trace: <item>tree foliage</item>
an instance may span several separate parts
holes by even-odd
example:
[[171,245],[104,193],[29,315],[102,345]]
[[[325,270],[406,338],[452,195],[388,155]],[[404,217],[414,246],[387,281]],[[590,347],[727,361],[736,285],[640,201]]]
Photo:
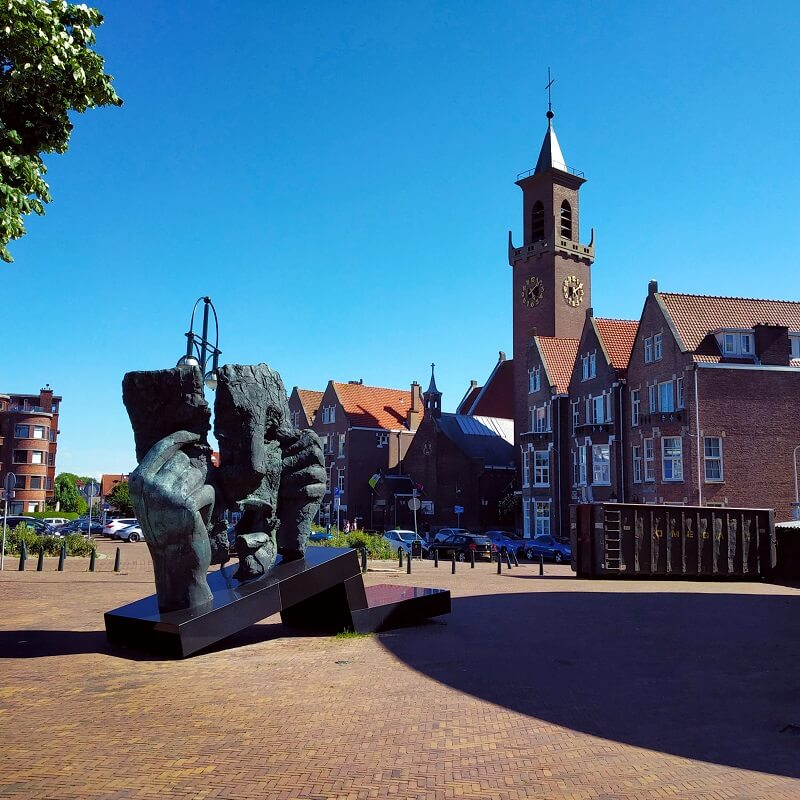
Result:
[[121,481],[115,485],[108,498],[110,505],[126,515],[131,516],[135,513],[130,499],[129,486],[128,481]]
[[62,473],[55,477],[54,486],[54,502],[59,504],[60,510],[67,512],[76,512],[82,514],[87,510],[87,505],[86,501],[80,494],[76,484],[77,476],[71,473]]
[[82,112],[91,107],[123,104],[111,85],[113,77],[104,73],[104,58],[91,48],[96,38],[92,29],[101,25],[104,18],[98,11],[85,5],[68,3],[63,0],[0,0],[0,258],[8,262],[13,261],[5,245],[25,234],[24,217],[31,213],[44,214],[44,205],[52,199],[44,176],[46,170],[42,155],[66,152],[73,126],[69,118],[69,111]]

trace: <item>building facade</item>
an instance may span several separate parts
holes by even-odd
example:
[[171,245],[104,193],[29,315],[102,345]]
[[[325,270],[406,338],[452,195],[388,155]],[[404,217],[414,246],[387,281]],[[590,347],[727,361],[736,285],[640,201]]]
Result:
[[8,512],[14,514],[23,514],[45,510],[45,504],[53,499],[60,404],[63,398],[54,395],[48,384],[37,394],[0,394],[0,487],[8,472],[13,472],[17,480],[14,498],[8,499]]

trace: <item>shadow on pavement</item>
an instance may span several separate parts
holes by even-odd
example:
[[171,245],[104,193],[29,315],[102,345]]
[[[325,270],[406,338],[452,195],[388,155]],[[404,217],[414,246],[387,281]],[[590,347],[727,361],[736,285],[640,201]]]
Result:
[[447,624],[402,630],[380,635],[381,645],[418,671],[453,688],[520,713],[600,737],[679,756],[792,777],[800,777],[800,627],[800,597],[708,593],[626,592],[543,592],[455,598]]

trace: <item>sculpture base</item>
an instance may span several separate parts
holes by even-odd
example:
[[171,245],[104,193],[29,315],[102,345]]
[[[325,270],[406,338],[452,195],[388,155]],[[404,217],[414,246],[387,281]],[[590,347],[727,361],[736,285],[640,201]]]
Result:
[[106,633],[110,642],[153,652],[168,657],[183,658],[220,641],[273,614],[280,613],[284,624],[333,633],[345,630],[369,632],[410,624],[450,611],[450,593],[446,590],[380,586],[365,588],[356,550],[309,546],[304,559],[285,563],[280,561],[263,577],[241,583],[232,576],[238,567],[234,564],[208,574],[208,583],[214,598],[198,608],[159,613],[156,596],[152,595],[105,614]]

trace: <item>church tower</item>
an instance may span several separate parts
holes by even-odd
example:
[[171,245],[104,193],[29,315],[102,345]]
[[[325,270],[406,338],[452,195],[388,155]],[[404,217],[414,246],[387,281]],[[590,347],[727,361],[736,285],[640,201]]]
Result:
[[527,370],[527,354],[532,335],[580,339],[587,308],[591,306],[591,266],[594,260],[594,231],[588,244],[580,244],[579,189],[586,182],[582,172],[567,167],[553,126],[553,111],[548,109],[546,132],[535,168],[519,175],[516,183],[523,193],[523,242],[515,247],[509,230],[508,260],[513,272],[513,334],[515,385],[515,421],[521,432],[526,430],[528,381]]

